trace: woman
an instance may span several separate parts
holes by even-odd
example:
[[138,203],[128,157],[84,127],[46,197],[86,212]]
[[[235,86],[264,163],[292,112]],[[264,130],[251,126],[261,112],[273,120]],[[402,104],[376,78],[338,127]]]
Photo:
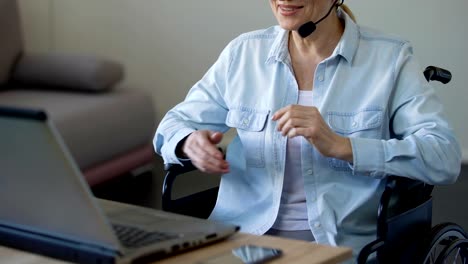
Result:
[[[399,175],[433,184],[446,184],[456,182],[461,161],[459,146],[442,113],[442,107],[433,90],[425,81],[408,42],[373,30],[357,26],[346,10],[335,0],[270,0],[270,4],[279,26],[243,34],[231,42],[202,79],[192,87],[185,100],[167,113],[157,131],[154,141],[155,149],[167,163],[180,163],[179,159],[190,159],[197,168],[205,172],[223,174],[217,203],[210,218],[240,225],[243,232],[277,235],[315,241],[319,243],[352,247],[356,253],[376,236],[376,210],[388,175]],[[228,147],[225,161],[216,146],[229,128],[237,129],[237,136]],[[306,37],[301,26],[311,21],[319,21],[314,32]]]

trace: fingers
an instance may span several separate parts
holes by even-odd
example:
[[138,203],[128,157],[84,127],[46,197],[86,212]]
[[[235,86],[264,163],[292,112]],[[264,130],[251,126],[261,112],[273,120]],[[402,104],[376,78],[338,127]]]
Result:
[[295,118],[290,118],[285,116],[285,115],[278,121],[277,126],[277,128],[283,136],[289,136],[291,131],[297,128],[303,128],[312,126],[311,121],[304,118],[299,117]]
[[288,130],[284,136],[287,136],[289,138],[293,138],[297,136],[304,136],[305,132],[307,132],[305,128],[292,127],[292,128]]
[[229,166],[227,162],[223,159],[221,157],[221,159],[206,152],[201,148],[197,148],[191,153],[193,153],[192,158],[191,157],[192,162],[200,171],[210,173],[225,173],[229,172]]
[[215,133],[211,133],[210,138],[211,142],[214,144],[219,144],[221,141],[223,137],[223,134],[220,132],[213,132]]
[[324,120],[316,107],[308,107],[296,105],[291,105],[278,110],[272,117],[272,121],[277,121],[277,130],[284,136],[291,138],[302,136],[311,144],[323,155],[329,157],[334,157],[352,162],[353,158],[352,147],[349,139],[338,135],[334,132]]
[[306,107],[298,105],[290,105],[279,110],[272,116],[272,120],[277,122],[277,130],[284,136],[293,137],[299,135],[304,135],[300,133],[308,131],[302,129],[298,131],[297,128],[309,128],[313,127],[317,125],[317,120],[319,117],[321,118],[320,114],[315,107]]
[[183,146],[183,150],[186,156],[190,158],[194,166],[198,168],[200,171],[210,173],[225,173],[229,172],[229,164],[224,160],[223,155],[218,149],[216,145],[222,138],[222,133],[209,131],[196,131],[191,134],[187,139]]
[[278,111],[273,114],[272,119],[273,121],[277,121],[282,116],[291,109],[291,106],[287,106],[287,107],[282,108],[278,110]]

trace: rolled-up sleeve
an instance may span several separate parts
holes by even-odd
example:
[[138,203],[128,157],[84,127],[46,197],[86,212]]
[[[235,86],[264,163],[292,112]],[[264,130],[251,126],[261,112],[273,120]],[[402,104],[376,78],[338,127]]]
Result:
[[457,180],[461,165],[461,151],[452,129],[443,115],[443,107],[434,90],[425,80],[413,55],[411,46],[406,42],[402,47],[396,59],[394,74],[395,85],[392,98],[388,105],[391,138],[387,140],[351,138],[354,158],[352,167],[354,172],[380,178],[390,175],[397,175],[420,180],[430,184],[450,184]]

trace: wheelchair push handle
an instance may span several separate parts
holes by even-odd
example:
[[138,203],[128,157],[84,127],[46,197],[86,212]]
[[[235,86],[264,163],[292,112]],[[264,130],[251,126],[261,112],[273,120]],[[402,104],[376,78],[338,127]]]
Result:
[[452,77],[452,76],[451,72],[445,69],[434,66],[428,66],[424,71],[424,75],[427,81],[438,81],[444,84],[445,84],[451,81]]

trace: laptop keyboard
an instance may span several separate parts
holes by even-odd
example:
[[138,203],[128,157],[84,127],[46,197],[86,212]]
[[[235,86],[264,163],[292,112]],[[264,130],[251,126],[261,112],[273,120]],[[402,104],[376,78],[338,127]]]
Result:
[[113,228],[116,234],[122,245],[128,248],[136,248],[146,246],[151,244],[157,242],[173,239],[179,237],[179,235],[171,233],[160,232],[154,231],[146,231],[140,228],[118,224],[113,224]]

